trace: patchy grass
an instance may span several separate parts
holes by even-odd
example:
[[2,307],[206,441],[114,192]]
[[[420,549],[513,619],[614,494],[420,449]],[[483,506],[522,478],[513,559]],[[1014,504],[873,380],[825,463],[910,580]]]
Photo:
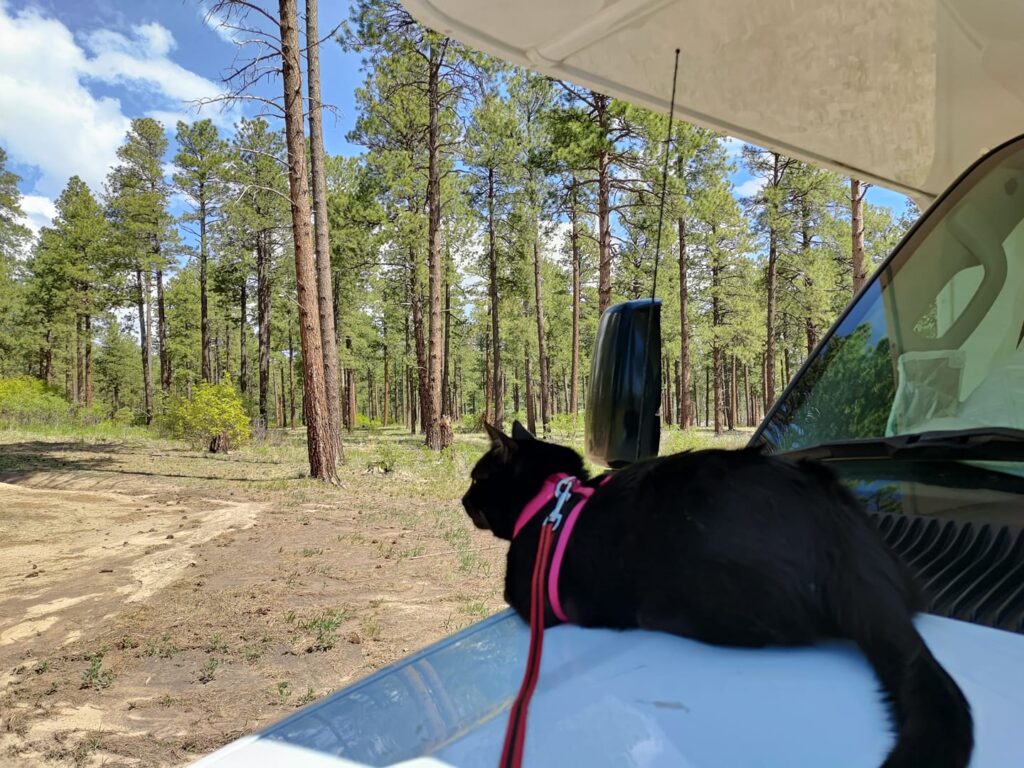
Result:
[[164,634],[157,638],[150,638],[146,644],[146,656],[167,659],[172,658],[182,650],[171,640],[170,635]]
[[81,688],[100,690],[108,688],[114,683],[115,675],[111,670],[102,668],[102,662],[107,650],[106,646],[94,652],[85,655],[85,660],[89,662],[89,666],[82,674]]
[[328,609],[304,621],[299,622],[297,626],[307,632],[312,632],[315,636],[306,652],[319,652],[331,650],[338,641],[337,630],[346,618],[346,610]]
[[210,656],[203,664],[200,668],[197,674],[197,678],[199,682],[205,684],[211,682],[215,677],[216,672],[221,664],[220,659]]
[[215,632],[210,637],[206,645],[205,650],[209,653],[216,653],[227,654],[229,651],[229,647],[227,643],[223,638],[221,632]]

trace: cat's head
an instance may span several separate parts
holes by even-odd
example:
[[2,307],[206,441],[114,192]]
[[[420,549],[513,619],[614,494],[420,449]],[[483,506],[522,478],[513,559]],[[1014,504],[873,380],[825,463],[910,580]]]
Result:
[[461,500],[467,513],[478,528],[491,530],[499,538],[511,540],[516,519],[528,501],[538,493],[544,480],[553,473],[564,472],[586,480],[587,474],[580,456],[570,448],[537,439],[516,420],[510,437],[499,429],[485,423],[485,427],[491,440],[491,448],[476,464],[471,473],[471,485]]

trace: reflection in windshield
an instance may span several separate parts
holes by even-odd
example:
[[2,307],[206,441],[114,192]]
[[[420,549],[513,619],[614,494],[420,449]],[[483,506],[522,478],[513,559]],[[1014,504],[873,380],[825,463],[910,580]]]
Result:
[[994,427],[1024,428],[1024,138],[983,161],[933,210],[878,274],[776,406],[758,437],[772,450],[793,450],[830,442],[933,431]]
[[895,392],[889,339],[884,337],[876,341],[870,323],[863,322],[846,335],[835,334],[789,394],[764,434],[778,450],[791,450],[811,444],[839,440],[851,435],[883,435]]

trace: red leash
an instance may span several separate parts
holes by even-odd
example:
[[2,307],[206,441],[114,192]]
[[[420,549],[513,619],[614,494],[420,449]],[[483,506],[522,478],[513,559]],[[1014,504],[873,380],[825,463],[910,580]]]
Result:
[[556,504],[553,510],[543,522],[531,583],[530,622],[530,645],[526,667],[520,688],[511,708],[499,768],[520,768],[522,763],[529,703],[537,683],[543,646],[546,578],[555,531],[562,522],[561,508],[570,497],[576,481],[575,477],[566,477],[558,482],[556,493]]
[[543,526],[531,583],[530,626],[530,647],[524,676],[519,691],[511,709],[499,768],[519,768],[522,763],[529,703],[537,683],[543,644],[546,571],[553,538],[553,527],[545,521]]

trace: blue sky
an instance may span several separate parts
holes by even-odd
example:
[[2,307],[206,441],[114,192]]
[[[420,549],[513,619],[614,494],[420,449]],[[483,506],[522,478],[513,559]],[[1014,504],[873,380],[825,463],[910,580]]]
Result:
[[[53,202],[71,175],[78,174],[98,193],[131,118],[150,115],[162,121],[172,136],[176,121],[210,117],[226,132],[239,114],[252,114],[256,110],[238,108],[225,112],[210,106],[197,113],[190,103],[195,99],[214,96],[224,90],[220,78],[233,62],[237,50],[228,31],[206,15],[203,2],[189,0],[0,0],[0,143],[7,151],[11,168],[20,175],[25,208],[34,229],[48,221]],[[333,154],[359,151],[344,139],[354,122],[354,90],[362,80],[359,55],[344,52],[338,44],[329,41],[322,48],[323,98],[340,110],[339,118],[325,117],[326,150]],[[348,2],[321,2],[320,18],[324,35],[348,14]]]
[[[48,222],[54,201],[70,175],[78,174],[98,193],[131,118],[148,115],[161,120],[172,135],[176,120],[197,118],[190,101],[222,92],[221,78],[237,55],[231,32],[206,13],[207,3],[187,0],[0,0],[0,144],[7,150],[12,169],[21,176],[24,207],[34,229]],[[322,84],[325,102],[335,105],[341,114],[325,119],[325,145],[330,154],[350,154],[360,151],[344,139],[355,122],[354,91],[362,81],[359,56],[342,50],[335,42],[327,42],[322,49]],[[323,35],[348,16],[348,1],[321,2],[320,21]],[[226,132],[239,114],[250,114],[255,110],[238,108],[225,112],[208,107],[199,116],[213,118]],[[894,192],[873,187],[867,199],[902,212],[905,198]],[[734,176],[738,195],[752,191],[750,177],[739,169]]]

